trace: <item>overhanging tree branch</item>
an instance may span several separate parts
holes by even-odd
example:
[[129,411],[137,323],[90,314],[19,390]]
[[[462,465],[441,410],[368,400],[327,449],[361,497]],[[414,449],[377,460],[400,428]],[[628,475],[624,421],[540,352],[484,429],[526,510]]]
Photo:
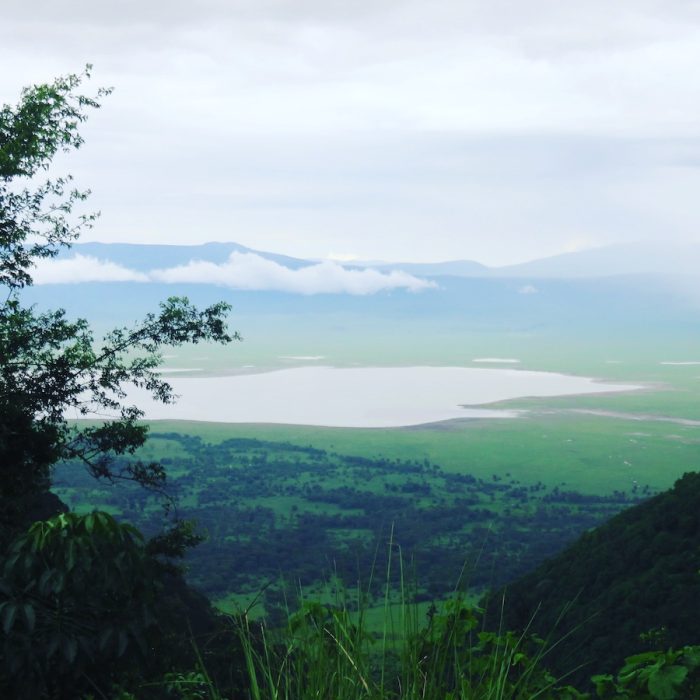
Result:
[[[155,400],[168,403],[175,399],[172,386],[157,373],[161,348],[201,342],[229,343],[241,337],[226,328],[230,305],[219,303],[199,311],[185,298],[171,297],[134,327],[113,329],[97,346],[87,320],[70,321],[63,310],[39,313],[20,304],[20,289],[32,283],[31,268],[41,259],[55,256],[62,248],[70,245],[82,228],[92,225],[97,214],[74,214],[74,207],[86,199],[90,191],[75,188],[70,175],[50,176],[36,184],[36,175],[49,170],[56,153],[79,148],[83,142],[79,129],[89,114],[111,90],[100,88],[93,98],[80,93],[78,88],[90,75],[90,66],[81,74],[57,78],[53,83],[25,88],[17,105],[0,108],[0,285],[8,289],[6,301],[0,307],[0,505],[9,504],[0,515],[0,530],[19,516],[23,501],[48,488],[51,468],[58,460],[70,458],[80,461],[98,478],[132,480],[150,488],[162,488],[166,477],[161,464],[139,461],[135,453],[148,436],[141,409],[128,403],[129,386],[147,390]],[[68,422],[69,410],[86,419],[109,412],[115,415],[95,426]]]

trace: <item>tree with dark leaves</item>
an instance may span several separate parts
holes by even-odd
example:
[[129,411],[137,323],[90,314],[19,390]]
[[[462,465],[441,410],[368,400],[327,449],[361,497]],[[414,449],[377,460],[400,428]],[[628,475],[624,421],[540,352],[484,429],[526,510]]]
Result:
[[0,309],[0,696],[20,698],[51,698],[106,697],[126,684],[138,690],[138,697],[160,697],[158,678],[171,671],[191,671],[196,665],[188,636],[197,627],[217,635],[225,627],[206,602],[187,588],[177,570],[167,560],[198,540],[187,522],[145,542],[139,531],[102,513],[72,514],[50,493],[52,466],[64,459],[81,462],[94,477],[105,480],[128,479],[148,488],[163,490],[166,476],[162,465],[138,459],[138,450],[148,438],[143,412],[128,400],[131,388],[146,389],[155,400],[168,403],[175,399],[171,386],[156,372],[163,348],[201,342],[229,343],[239,337],[227,329],[228,304],[220,303],[199,311],[185,298],[171,297],[134,327],[115,329],[98,342],[85,319],[70,320],[62,309],[42,313],[22,303],[22,290],[31,284],[34,265],[55,256],[96,220],[98,215],[77,213],[90,192],[74,189],[70,175],[54,177],[51,171],[55,155],[81,147],[79,127],[111,90],[101,89],[91,98],[78,91],[90,74],[90,66],[84,72],[23,90],[19,104],[0,108],[0,286],[5,287]]
[[[161,488],[166,477],[161,465],[132,458],[147,436],[147,427],[140,422],[144,413],[128,401],[128,387],[145,387],[157,400],[167,403],[175,400],[171,386],[155,371],[161,360],[161,348],[205,341],[227,343],[239,337],[225,327],[229,305],[220,303],[199,311],[184,298],[172,297],[133,328],[117,328],[97,343],[86,320],[70,321],[63,310],[40,313],[21,304],[21,289],[32,283],[32,268],[39,260],[55,256],[96,220],[96,214],[75,214],[74,210],[90,193],[73,188],[71,176],[51,177],[50,168],[57,152],[78,149],[83,143],[79,130],[89,110],[98,108],[110,89],[100,89],[93,98],[77,92],[82,82],[89,77],[89,65],[83,74],[58,78],[52,83],[24,89],[18,106],[4,105],[0,111],[0,284],[5,287],[5,299],[0,308],[0,540],[27,523],[26,513],[32,513],[37,500],[48,491],[52,465],[64,458],[79,459],[97,479],[132,479],[147,487]],[[104,418],[108,420],[80,426],[67,418]]]

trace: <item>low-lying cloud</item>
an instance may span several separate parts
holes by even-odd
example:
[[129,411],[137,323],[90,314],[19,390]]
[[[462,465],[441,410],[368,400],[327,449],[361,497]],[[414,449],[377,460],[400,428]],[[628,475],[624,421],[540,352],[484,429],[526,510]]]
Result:
[[523,286],[518,289],[518,294],[525,295],[537,294],[539,290],[533,284],[528,284]]
[[74,258],[42,261],[34,272],[34,283],[40,285],[103,281],[148,282],[199,284],[214,284],[240,290],[275,291],[308,295],[321,294],[337,294],[368,295],[387,290],[400,289],[415,292],[437,287],[435,283],[398,270],[387,272],[364,268],[348,268],[329,260],[297,269],[291,269],[256,254],[233,252],[226,262],[220,264],[201,260],[192,260],[188,264],[169,268],[152,270],[145,274],[111,262],[77,254]]
[[100,260],[94,257],[77,254],[73,258],[47,259],[39,261],[31,273],[35,284],[39,285],[54,284],[65,284],[91,282],[148,282],[148,277],[142,273],[120,265],[110,261]]
[[186,265],[162,270],[155,270],[150,273],[152,279],[162,282],[201,283],[212,283],[237,289],[277,291],[309,295],[318,294],[339,294],[366,295],[393,289],[403,289],[415,292],[434,287],[434,283],[400,271],[385,273],[371,269],[349,269],[329,260],[297,269],[291,269],[255,254],[233,252],[226,263],[218,264],[206,261],[192,261]]

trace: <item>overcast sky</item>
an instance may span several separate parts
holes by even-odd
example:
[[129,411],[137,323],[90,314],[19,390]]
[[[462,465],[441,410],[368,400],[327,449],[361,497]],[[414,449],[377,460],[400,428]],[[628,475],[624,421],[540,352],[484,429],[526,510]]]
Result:
[[592,246],[645,239],[700,241],[700,3],[685,1],[429,0],[157,0],[3,0],[0,21],[0,102],[15,102],[22,86],[95,64],[92,86],[111,85],[116,90],[85,128],[84,150],[60,162],[93,191],[92,203],[103,215],[89,240],[190,243],[220,240],[302,257],[350,257],[412,261],[473,259],[489,264],[506,264]]

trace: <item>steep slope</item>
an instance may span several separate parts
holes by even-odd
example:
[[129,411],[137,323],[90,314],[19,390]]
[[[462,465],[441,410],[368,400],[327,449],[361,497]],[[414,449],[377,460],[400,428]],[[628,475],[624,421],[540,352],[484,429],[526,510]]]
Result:
[[[501,620],[500,594],[490,600],[490,624],[502,623],[507,628],[524,629],[532,621],[530,629],[558,644],[547,654],[546,663],[560,675],[584,666],[570,677],[577,682],[585,681],[592,672],[609,672],[620,667],[625,656],[650,648],[700,643],[700,473],[688,473],[675,483],[674,488],[627,510],[582,537],[560,555],[547,561],[530,574],[510,585],[505,591],[505,606]],[[654,630],[651,639],[645,640],[639,636]]]

